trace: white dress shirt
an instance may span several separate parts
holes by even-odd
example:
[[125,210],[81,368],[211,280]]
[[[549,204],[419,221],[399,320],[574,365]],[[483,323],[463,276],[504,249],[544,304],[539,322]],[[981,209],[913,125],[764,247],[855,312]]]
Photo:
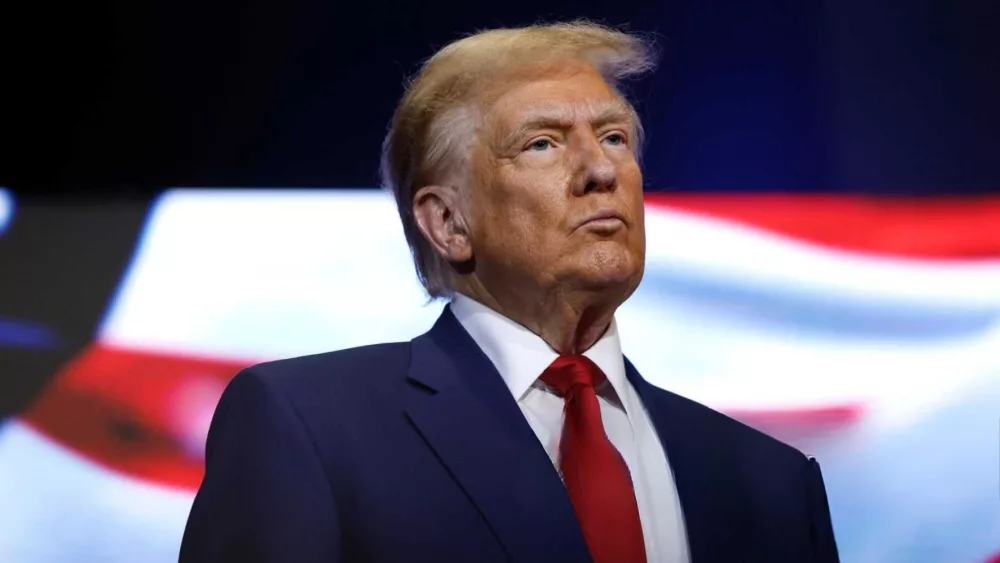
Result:
[[[608,438],[621,454],[630,471],[636,496],[648,563],[689,563],[689,553],[681,507],[667,456],[646,410],[634,388],[627,379],[616,325],[613,320],[603,337],[583,354],[594,362],[605,373],[607,380],[597,388],[602,418]],[[556,395],[539,378],[543,372],[559,355],[537,335],[493,310],[463,295],[455,295],[450,307],[458,320],[492,362],[516,400],[528,423],[538,437],[555,466],[559,468],[559,447],[564,417],[564,399]]]

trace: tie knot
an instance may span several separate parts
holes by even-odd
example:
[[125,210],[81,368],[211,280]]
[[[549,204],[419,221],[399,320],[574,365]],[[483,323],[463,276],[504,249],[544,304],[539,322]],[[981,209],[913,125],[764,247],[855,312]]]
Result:
[[597,387],[605,380],[605,374],[593,361],[582,355],[564,355],[559,357],[541,374],[541,380],[556,390],[559,395],[565,396],[576,386]]

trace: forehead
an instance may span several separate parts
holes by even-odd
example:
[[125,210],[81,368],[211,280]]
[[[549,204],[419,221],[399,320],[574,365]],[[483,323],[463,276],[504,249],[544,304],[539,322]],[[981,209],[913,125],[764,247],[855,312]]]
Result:
[[528,121],[547,120],[566,122],[590,121],[598,119],[630,118],[629,107],[596,71],[591,68],[578,69],[549,76],[540,76],[519,80],[502,90],[488,107],[487,116],[495,131],[512,129]]

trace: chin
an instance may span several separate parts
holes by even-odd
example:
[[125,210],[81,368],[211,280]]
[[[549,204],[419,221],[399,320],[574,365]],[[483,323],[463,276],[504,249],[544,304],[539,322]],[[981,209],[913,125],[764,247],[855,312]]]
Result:
[[638,284],[640,275],[633,271],[627,272],[600,272],[586,277],[583,281],[583,285],[586,289],[597,290],[612,290],[631,294]]
[[643,264],[641,259],[637,259],[623,249],[615,252],[600,251],[593,254],[578,274],[582,288],[590,290],[602,290],[624,292],[629,295],[634,291],[642,276]]

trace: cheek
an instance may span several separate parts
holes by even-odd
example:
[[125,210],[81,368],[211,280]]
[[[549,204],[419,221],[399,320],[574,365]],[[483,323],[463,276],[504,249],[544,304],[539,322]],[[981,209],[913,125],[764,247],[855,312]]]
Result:
[[477,219],[473,229],[474,242],[479,248],[479,252],[488,254],[505,263],[540,254],[539,249],[546,247],[544,234],[547,230],[544,224],[546,217],[545,207],[538,197],[527,190],[518,191],[505,187],[496,186],[488,197],[482,199],[478,208]]
[[619,185],[621,189],[627,191],[630,197],[642,199],[642,187],[643,177],[637,162],[632,158],[630,154],[625,161],[619,165],[618,169]]
[[636,199],[634,203],[635,213],[635,222],[637,226],[637,230],[644,235],[645,233],[645,205],[644,198],[641,193]]
[[644,194],[642,188],[642,176],[636,164],[630,167],[627,167],[621,175],[620,188],[625,192],[624,197],[631,209],[637,230],[643,231],[644,227],[644,221],[645,209]]
[[495,233],[498,236],[507,236],[526,235],[537,239],[558,228],[565,214],[567,181],[565,173],[560,170],[548,169],[523,169],[507,175],[492,188],[491,207],[486,208],[488,214],[493,215],[498,227],[506,227],[510,232]]
[[635,254],[641,259],[645,260],[646,241],[644,203],[641,196],[637,204],[637,209],[635,217],[635,227],[631,234],[632,244],[630,245]]

